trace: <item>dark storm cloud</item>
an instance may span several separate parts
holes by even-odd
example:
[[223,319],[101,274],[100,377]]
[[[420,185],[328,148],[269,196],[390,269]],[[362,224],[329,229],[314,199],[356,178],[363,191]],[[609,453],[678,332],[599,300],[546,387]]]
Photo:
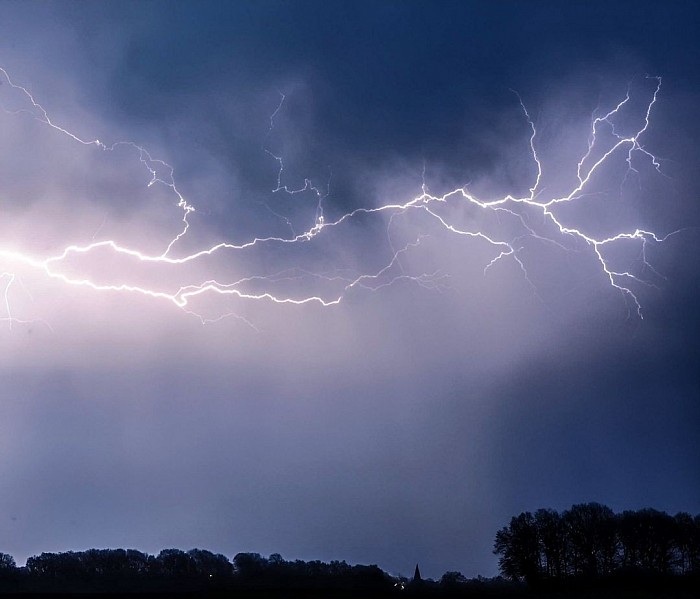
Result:
[[[55,332],[39,325],[0,333],[0,476],[0,548],[21,560],[35,552],[96,546],[205,547],[231,555],[239,551],[281,552],[287,558],[348,559],[408,574],[417,560],[431,577],[453,569],[469,575],[496,573],[490,545],[496,530],[520,510],[594,500],[622,509],[645,506],[698,512],[698,303],[697,232],[690,229],[647,251],[666,279],[657,290],[640,288],[646,318],[626,320],[626,304],[584,257],[529,248],[541,302],[512,262],[482,275],[493,253],[481,245],[440,237],[425,242],[424,253],[409,256],[405,266],[448,271],[453,288],[443,294],[402,283],[374,294],[358,293],[336,309],[235,305],[259,330],[231,320],[204,328],[165,305],[42,288],[35,294]],[[331,185],[325,208],[329,215],[419,193],[424,163],[427,186],[436,192],[471,182],[483,194],[526,193],[535,171],[526,147],[529,132],[511,88],[518,90],[541,129],[544,155],[562,165],[580,153],[592,110],[619,100],[628,80],[648,73],[666,78],[646,144],[664,158],[669,180],[650,179],[626,214],[663,233],[698,224],[696,167],[699,147],[697,8],[681,1],[659,11],[648,3],[440,3],[123,3],[0,4],[0,62],[60,120],[89,138],[134,139],[174,165],[179,186],[198,209],[192,219],[193,247],[226,237],[241,241],[264,231],[284,234],[286,224],[271,212],[282,212],[301,230],[313,223],[316,197],[274,195],[278,167],[264,149],[285,154],[285,183]],[[63,241],[85,226],[92,236],[106,215],[116,234],[154,245],[173,228],[165,198],[137,190],[141,176],[125,156],[94,157],[7,118],[2,135],[3,193],[23,201],[8,204],[14,229],[1,229],[35,250],[51,234]],[[366,219],[340,232],[342,244],[321,245],[326,256],[355,267],[381,259],[372,240],[387,222]],[[299,259],[320,267],[324,258],[285,250],[216,262],[215,268],[263,269]],[[288,96],[269,136],[269,120],[281,92]],[[563,174],[550,167],[546,185],[564,185]],[[397,227],[408,238],[420,220]]]

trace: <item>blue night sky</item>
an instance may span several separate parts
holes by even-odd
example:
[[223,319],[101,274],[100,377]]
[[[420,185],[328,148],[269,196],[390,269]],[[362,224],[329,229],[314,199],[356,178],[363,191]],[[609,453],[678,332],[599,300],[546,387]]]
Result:
[[[700,75],[700,10],[695,2],[499,1],[14,2],[0,1],[0,502],[0,549],[22,562],[35,553],[96,547],[205,548],[230,556],[246,551],[303,559],[375,563],[391,573],[410,574],[417,561],[427,577],[456,569],[469,576],[497,574],[497,561],[491,552],[495,532],[521,511],[598,501],[613,508],[700,512]],[[617,140],[639,136],[609,155],[571,201],[552,204],[556,223],[543,206],[576,190],[578,161],[586,172]],[[602,244],[602,264],[589,242],[641,230],[658,235]],[[495,210],[461,195],[483,202],[515,197]],[[206,287],[182,305],[180,292]],[[187,257],[223,243],[230,245],[191,260]],[[618,113],[592,127],[628,96]]]

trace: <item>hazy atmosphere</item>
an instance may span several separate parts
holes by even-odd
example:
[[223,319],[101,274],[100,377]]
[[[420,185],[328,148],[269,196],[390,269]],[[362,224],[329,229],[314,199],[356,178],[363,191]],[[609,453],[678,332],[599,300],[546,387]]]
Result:
[[700,10],[693,2],[396,2],[0,2],[0,548],[21,563],[36,553],[104,547],[207,549],[230,556],[243,551],[378,565],[390,573],[410,575],[417,561],[426,577],[457,569],[468,576],[497,574],[494,533],[519,511],[597,501],[617,510],[650,508],[700,513],[700,76]]

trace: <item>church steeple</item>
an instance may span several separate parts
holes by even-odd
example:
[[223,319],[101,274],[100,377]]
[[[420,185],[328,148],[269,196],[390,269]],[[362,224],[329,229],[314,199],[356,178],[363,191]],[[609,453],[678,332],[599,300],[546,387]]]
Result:
[[421,582],[422,580],[418,564],[416,564],[416,566],[414,576],[412,582],[417,583],[417,582]]

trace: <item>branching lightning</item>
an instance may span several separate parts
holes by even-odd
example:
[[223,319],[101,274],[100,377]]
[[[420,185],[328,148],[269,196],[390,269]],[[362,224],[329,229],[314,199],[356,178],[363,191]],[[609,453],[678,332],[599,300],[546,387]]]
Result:
[[[182,226],[160,252],[148,253],[113,240],[94,237],[92,243],[68,245],[58,252],[42,256],[0,246],[0,320],[11,325],[27,321],[13,314],[13,291],[19,283],[18,268],[27,268],[63,285],[81,288],[92,293],[136,294],[167,303],[206,322],[228,316],[223,314],[214,319],[205,318],[191,307],[193,299],[216,295],[233,297],[243,301],[330,307],[341,303],[352,289],[376,290],[406,279],[431,289],[442,289],[446,276],[440,272],[407,274],[401,264],[402,258],[419,249],[428,233],[422,234],[397,248],[392,244],[390,229],[396,217],[412,212],[420,213],[447,235],[471,239],[492,248],[493,256],[484,266],[484,274],[503,261],[512,259],[537,294],[536,286],[531,283],[526,262],[522,257],[523,241],[530,239],[568,249],[572,239],[588,249],[598,266],[601,277],[622,294],[635,315],[642,319],[642,306],[632,283],[649,283],[633,272],[614,268],[605,253],[612,247],[629,240],[638,243],[644,265],[649,268],[645,251],[649,243],[659,243],[668,237],[644,229],[624,230],[608,236],[597,236],[559,213],[563,205],[586,201],[592,181],[602,168],[616,156],[623,155],[627,165],[627,174],[636,173],[635,160],[646,160],[662,175],[660,160],[643,145],[661,86],[661,78],[651,78],[654,87],[636,132],[623,134],[615,119],[630,104],[630,93],[607,113],[592,118],[586,149],[577,164],[574,185],[567,194],[547,198],[542,186],[543,166],[538,151],[538,134],[536,126],[521,98],[517,96],[525,119],[530,129],[529,152],[535,173],[529,193],[523,196],[511,195],[489,200],[479,199],[464,186],[440,195],[429,193],[424,176],[420,194],[403,202],[390,202],[371,207],[360,207],[329,221],[324,215],[324,203],[331,189],[321,189],[306,178],[303,187],[296,189],[284,184],[285,168],[283,157],[269,149],[266,139],[262,149],[279,165],[273,193],[294,195],[306,191],[315,193],[318,201],[312,226],[298,234],[287,218],[274,212],[289,224],[291,235],[258,237],[239,243],[223,242],[182,255],[177,254],[178,244],[190,229],[189,216],[195,209],[176,187],[173,166],[154,158],[147,150],[133,142],[104,143],[97,139],[84,139],[56,123],[26,88],[14,83],[6,71],[0,67],[0,78],[25,99],[26,107],[21,110],[75,143],[95,147],[96,151],[110,152],[119,147],[130,149],[150,175],[148,186],[164,186],[173,196],[175,205],[182,213]],[[310,243],[322,236],[326,239],[342,226],[356,219],[374,215],[385,215],[391,252],[381,268],[359,274],[339,271],[318,273],[300,268],[283,270],[273,275],[248,276],[228,281],[205,276],[199,281],[168,290],[154,280],[153,285],[131,284],[127,276],[119,283],[102,283],[88,276],[77,276],[66,266],[71,258],[105,252],[135,262],[176,268],[202,262],[208,257],[270,244],[295,245]],[[500,235],[461,224],[441,208],[458,202],[474,211],[506,216],[517,221],[520,232]],[[276,293],[274,284],[290,279],[315,280],[330,284],[328,294],[297,295]],[[285,101],[285,95],[280,93],[280,102],[270,118],[269,137]],[[525,210],[541,215],[538,225],[533,225]]]

